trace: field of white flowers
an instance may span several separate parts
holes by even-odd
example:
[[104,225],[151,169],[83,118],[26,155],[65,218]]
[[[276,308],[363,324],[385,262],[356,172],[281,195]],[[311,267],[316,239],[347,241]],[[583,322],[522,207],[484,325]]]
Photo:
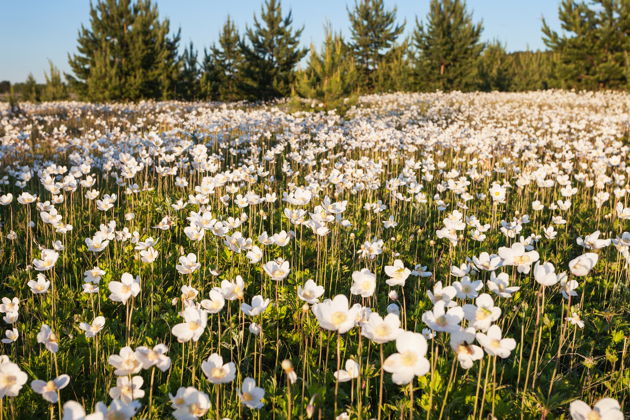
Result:
[[630,94],[541,92],[520,94],[400,94],[363,97],[345,116],[321,112],[291,112],[282,104],[262,106],[166,102],[110,105],[75,103],[25,104],[17,115],[0,106],[0,309],[3,325],[0,364],[0,418],[126,419],[130,418],[387,419],[528,419],[533,418],[622,419],[629,414],[630,274]]

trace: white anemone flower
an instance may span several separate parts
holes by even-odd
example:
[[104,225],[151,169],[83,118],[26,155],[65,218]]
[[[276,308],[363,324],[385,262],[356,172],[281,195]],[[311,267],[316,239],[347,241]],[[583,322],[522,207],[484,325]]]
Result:
[[392,373],[392,378],[393,382],[399,385],[407,384],[412,381],[415,376],[422,376],[429,372],[430,368],[430,363],[425,357],[427,350],[427,343],[425,338],[420,334],[407,331],[400,333],[396,340],[396,345],[397,353],[392,354],[384,361],[383,368],[387,372]]

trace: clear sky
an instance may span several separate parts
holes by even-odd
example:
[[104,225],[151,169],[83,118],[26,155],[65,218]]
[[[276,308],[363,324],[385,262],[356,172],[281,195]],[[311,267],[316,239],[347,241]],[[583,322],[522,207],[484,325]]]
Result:
[[[48,67],[48,58],[63,71],[68,71],[67,54],[75,51],[77,31],[82,23],[87,24],[89,20],[89,0],[1,0],[0,5],[0,80],[24,81],[30,71],[38,81],[43,81],[43,73]],[[499,39],[510,51],[545,48],[541,38],[541,19],[543,15],[553,28],[559,27],[557,16],[558,0],[467,0],[475,21],[482,20],[484,25],[483,40]],[[160,16],[169,18],[173,29],[182,28],[182,45],[192,41],[200,52],[216,40],[226,17],[230,15],[241,29],[251,23],[253,14],[259,12],[262,0],[157,0]],[[304,26],[302,42],[306,47],[312,43],[319,45],[323,37],[323,26],[326,21],[330,22],[335,30],[341,30],[346,37],[349,33],[346,7],[354,5],[354,0],[283,0],[284,11],[292,9],[295,25]],[[428,10],[429,0],[384,0],[389,8],[396,6],[399,20],[406,20],[406,35],[414,29],[416,15],[423,20]]]

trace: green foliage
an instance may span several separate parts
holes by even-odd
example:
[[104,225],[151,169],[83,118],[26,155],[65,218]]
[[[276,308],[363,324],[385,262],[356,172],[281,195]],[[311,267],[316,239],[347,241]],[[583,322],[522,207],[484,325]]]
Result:
[[503,46],[497,41],[487,45],[482,54],[479,61],[478,75],[479,79],[479,89],[485,91],[505,91],[509,90],[510,84],[512,77],[511,69],[507,54]]
[[228,16],[219,36],[218,45],[212,45],[209,51],[205,51],[204,56],[203,69],[203,73],[201,77],[201,84],[204,95],[210,98],[225,101],[232,101],[242,99],[242,94],[239,89],[238,82],[238,70],[243,64],[243,56],[240,47],[241,40],[237,29],[232,19]]
[[464,0],[431,0],[430,9],[426,24],[416,21],[416,27],[413,35],[413,39],[417,52],[415,63],[416,67],[416,82],[420,90],[460,90],[464,91],[474,89],[477,75],[477,65],[483,46],[480,42],[480,37],[482,30],[482,23],[473,23],[471,14],[467,11]]
[[182,68],[177,81],[177,97],[186,100],[194,100],[199,98],[200,94],[200,72],[197,59],[197,53],[191,41],[189,45],[185,50],[181,57]]
[[30,72],[27,78],[22,89],[22,98],[26,101],[36,103],[34,102],[39,102],[40,98],[39,90],[36,81]]
[[169,20],[159,20],[158,8],[149,0],[98,0],[90,9],[90,25],[88,29],[83,25],[79,31],[77,53],[69,57],[69,64],[74,74],[66,77],[73,88],[82,98],[94,101],[137,100],[145,98],[166,99],[172,97],[179,68],[177,53],[179,33],[169,38]]
[[291,28],[292,20],[292,13],[290,12],[283,18],[280,0],[266,0],[261,10],[260,19],[254,16],[254,25],[246,30],[246,40],[240,41],[240,46],[243,56],[242,64],[239,69],[239,86],[246,98],[265,100],[289,95],[295,78],[294,68],[297,64],[306,54],[306,50],[299,47],[299,38],[304,28],[294,30]]
[[[354,4],[353,11],[347,10],[351,26],[351,47],[354,54],[360,77],[359,81],[361,88],[365,91],[371,90],[375,85],[374,74],[388,57],[398,38],[403,31],[405,24],[396,24],[396,8],[389,10],[385,10],[383,0],[360,0]],[[379,73],[377,77],[383,74]]]
[[508,66],[511,70],[510,91],[528,91],[555,88],[559,87],[555,74],[558,61],[557,53],[546,51],[526,51],[512,53],[508,55]]
[[334,33],[327,27],[323,49],[318,53],[312,45],[307,69],[299,74],[296,84],[297,93],[302,97],[320,101],[326,110],[337,108],[348,104],[347,98],[356,92],[357,72],[356,66],[347,46],[340,35]]
[[45,79],[46,83],[43,89],[41,97],[42,101],[55,101],[60,100],[67,99],[68,93],[65,84],[63,83],[59,69],[49,60],[49,73],[45,74]]
[[577,2],[573,0],[563,0],[559,8],[559,16],[563,33],[560,34],[549,27],[544,19],[542,29],[545,44],[560,55],[560,62],[556,74],[565,88],[589,89],[607,88],[628,88],[628,51],[630,51],[630,3],[626,0],[595,0],[587,2]]
[[400,92],[413,90],[413,67],[408,54],[409,48],[408,41],[405,40],[402,44],[392,47],[384,57],[380,65],[372,75],[372,79],[374,84],[374,92]]

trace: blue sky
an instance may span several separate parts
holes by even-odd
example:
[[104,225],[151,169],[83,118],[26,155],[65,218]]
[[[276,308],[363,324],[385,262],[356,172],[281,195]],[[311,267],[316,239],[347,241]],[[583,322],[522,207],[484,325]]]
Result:
[[[63,71],[68,71],[67,54],[75,51],[76,36],[80,25],[88,22],[89,0],[6,0],[0,6],[0,80],[24,81],[30,71],[38,81],[43,81],[43,73],[48,67],[47,60],[51,59]],[[557,11],[559,0],[468,0],[468,6],[476,21],[481,19],[484,25],[483,40],[500,39],[509,51],[545,48],[541,38],[541,17],[545,17],[552,27],[558,28]],[[241,29],[250,24],[254,13],[258,13],[263,0],[157,0],[161,17],[169,17],[173,29],[181,26],[183,43],[193,42],[200,52],[217,39],[219,31],[227,16],[231,15]],[[283,0],[283,9],[293,11],[294,23],[304,27],[302,42],[306,47],[312,43],[319,44],[323,37],[323,26],[326,21],[330,22],[335,30],[341,30],[344,35],[349,35],[346,7],[354,5],[354,0]],[[427,12],[429,0],[385,0],[388,7],[397,6],[399,20],[406,20],[406,35],[412,31],[417,16],[423,19]]]

